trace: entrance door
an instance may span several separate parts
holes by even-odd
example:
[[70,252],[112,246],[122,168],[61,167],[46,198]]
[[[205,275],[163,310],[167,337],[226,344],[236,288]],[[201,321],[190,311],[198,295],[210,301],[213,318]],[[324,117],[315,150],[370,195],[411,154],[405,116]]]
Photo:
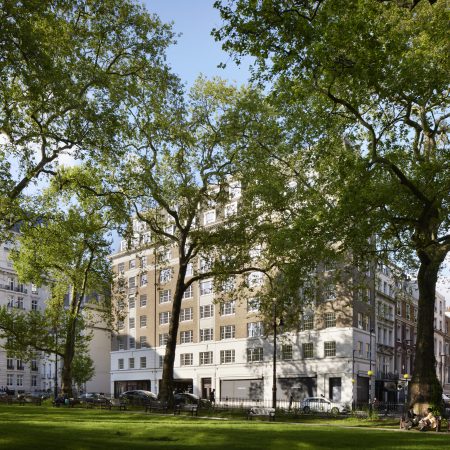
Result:
[[332,377],[334,378],[329,378],[329,399],[334,402],[340,402],[341,400],[341,378],[339,377]]
[[201,395],[203,399],[209,399],[211,390],[212,388],[212,379],[210,378],[202,378],[201,381]]

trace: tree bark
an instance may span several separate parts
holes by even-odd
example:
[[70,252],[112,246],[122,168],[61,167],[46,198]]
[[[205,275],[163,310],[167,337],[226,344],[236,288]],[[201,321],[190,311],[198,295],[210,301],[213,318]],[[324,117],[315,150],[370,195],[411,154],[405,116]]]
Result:
[[420,260],[420,265],[417,281],[419,292],[417,336],[413,376],[409,388],[410,404],[415,406],[417,410],[423,413],[429,405],[438,406],[440,407],[442,402],[442,388],[436,374],[436,362],[434,344],[434,313],[436,290],[436,284],[438,276],[438,272],[445,255],[441,255],[438,249],[428,249],[428,251],[420,250],[417,252]]
[[69,397],[73,397],[72,380],[72,364],[74,356],[75,350],[76,323],[76,319],[72,318],[67,329],[63,360],[63,365],[61,369],[61,375],[62,389],[63,393],[68,395]]
[[188,264],[184,263],[180,264],[173,301],[172,310],[169,328],[168,339],[166,346],[163,367],[163,371],[160,391],[159,396],[160,400],[167,403],[171,408],[173,405],[173,383],[174,375],[173,368],[175,359],[177,340],[179,325],[179,319],[182,301],[186,286],[185,285],[185,277]]

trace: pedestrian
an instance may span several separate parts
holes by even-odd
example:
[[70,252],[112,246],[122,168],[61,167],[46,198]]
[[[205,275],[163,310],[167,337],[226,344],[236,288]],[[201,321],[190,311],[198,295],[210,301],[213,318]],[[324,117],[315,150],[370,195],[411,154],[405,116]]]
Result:
[[405,428],[408,430],[418,425],[419,421],[419,420],[418,416],[414,413],[413,407],[409,407],[411,408],[408,410],[406,419]]
[[212,404],[215,404],[215,389],[210,390],[209,399]]
[[291,392],[289,399],[289,412],[292,408],[294,398],[293,394]]

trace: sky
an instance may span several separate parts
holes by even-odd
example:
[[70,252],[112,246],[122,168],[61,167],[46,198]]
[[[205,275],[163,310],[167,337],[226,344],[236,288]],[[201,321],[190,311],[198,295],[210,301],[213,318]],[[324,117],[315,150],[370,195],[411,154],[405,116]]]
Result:
[[[221,44],[215,41],[210,33],[213,28],[220,26],[221,20],[218,12],[213,6],[214,0],[145,0],[143,2],[149,12],[157,14],[164,23],[172,23],[175,34],[181,34],[177,38],[177,44],[170,47],[167,52],[167,59],[174,72],[179,76],[188,89],[201,74],[209,78],[218,76],[239,85],[247,82],[250,74],[249,67],[251,60],[247,57],[238,67],[233,61],[228,54],[221,49]],[[438,283],[438,289],[446,298],[447,303],[450,307],[450,259],[447,258],[446,266]],[[226,69],[217,67],[221,63],[226,63]]]

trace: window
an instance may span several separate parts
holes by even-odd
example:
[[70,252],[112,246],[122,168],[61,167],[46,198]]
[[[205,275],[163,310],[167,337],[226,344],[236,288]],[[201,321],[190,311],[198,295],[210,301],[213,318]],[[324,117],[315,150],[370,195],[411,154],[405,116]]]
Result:
[[163,312],[159,313],[159,324],[161,325],[168,324],[170,320],[171,314],[168,310],[167,312]]
[[233,182],[229,184],[229,188],[228,190],[230,198],[232,199],[240,197],[241,193],[241,187],[239,182]]
[[172,258],[172,253],[170,249],[162,249],[159,253],[158,258],[161,263],[169,262]]
[[400,316],[401,316],[401,304],[398,300],[396,303],[396,314]]
[[130,317],[129,320],[129,328],[131,329],[135,328],[135,319],[134,317]]
[[281,356],[283,360],[292,360],[293,358],[293,350],[292,345],[287,344],[283,344],[282,347]]
[[235,314],[235,311],[236,303],[234,300],[232,301],[221,303],[220,308],[220,313],[222,316],[226,315],[230,315]]
[[147,325],[147,316],[145,315],[141,315],[140,318],[140,327],[146,327]]
[[212,262],[208,259],[201,257],[199,263],[200,272],[203,273],[210,271],[212,266]]
[[259,298],[251,298],[247,300],[247,311],[250,312],[259,312],[260,305],[260,301]]
[[336,326],[336,316],[334,312],[324,313],[324,324],[325,328],[334,327]]
[[34,284],[32,284],[31,287],[31,293],[36,294],[38,294],[38,289],[36,285]]
[[24,376],[22,375],[17,375],[16,380],[16,386],[23,386],[23,382]]
[[131,259],[129,262],[129,269],[134,269],[136,266],[136,261],[135,259]]
[[24,364],[22,360],[21,359],[17,359],[16,364],[17,370],[24,370]]
[[37,360],[31,360],[31,371],[38,371],[38,367]]
[[147,367],[147,358],[145,357],[140,357],[140,368],[142,369]]
[[31,308],[33,311],[37,311],[38,309],[38,301],[34,299],[32,300],[31,301]]
[[204,305],[200,306],[200,318],[206,318],[213,317],[214,313],[214,305],[210,304],[212,305]]
[[118,345],[118,350],[124,350],[125,348],[124,342],[124,338],[123,336],[119,336],[117,339]]
[[145,268],[147,265],[147,256],[142,256],[140,259],[140,264],[141,268]]
[[185,354],[180,354],[180,365],[183,366],[192,366],[193,364],[193,354],[191,353],[183,353]]
[[118,264],[118,272],[119,274],[123,274],[125,270],[125,262],[124,264],[123,262]]
[[187,308],[181,309],[180,314],[180,321],[189,321],[193,320],[193,308],[191,307],[189,308]]
[[410,304],[406,304],[406,319],[410,320],[411,318],[410,310],[411,310]]
[[128,368],[130,369],[134,369],[135,367],[135,359],[133,358],[129,358],[128,361]]
[[37,375],[32,375],[31,378],[31,386],[33,387],[37,387]]
[[235,281],[233,277],[230,277],[228,278],[222,282],[221,287],[222,292],[232,292],[235,286]]
[[263,284],[263,274],[260,272],[253,272],[249,274],[248,279],[248,284],[250,288],[253,288],[259,286]]
[[192,276],[193,274],[193,267],[192,263],[188,263],[190,264],[187,264],[186,271],[186,276]]
[[164,356],[160,355],[159,356],[159,367],[162,368],[163,366],[164,360]]
[[12,370],[14,370],[14,362],[13,358],[9,358],[8,356],[7,361],[7,369]]
[[123,320],[119,320],[117,323],[118,328],[119,330],[124,329],[124,322]]
[[180,343],[183,344],[188,343],[192,343],[193,341],[193,332],[192,330],[189,330],[185,331],[181,331],[180,334]]
[[129,309],[134,309],[135,307],[135,300],[134,296],[130,296],[132,297],[129,297],[128,301],[129,305]]
[[185,291],[183,294],[183,299],[188,299],[193,297],[193,287],[191,284]]
[[225,218],[231,217],[237,213],[237,204],[238,203],[235,202],[225,205],[224,210],[224,214]]
[[215,210],[211,210],[204,213],[204,225],[207,225],[215,222],[216,218],[216,212]]
[[13,374],[7,374],[7,380],[6,382],[7,386],[12,386],[13,384]]
[[147,274],[141,274],[140,281],[140,286],[146,286],[148,282],[147,279]]
[[207,280],[205,281],[201,281],[200,284],[200,295],[207,295],[212,293],[213,291],[213,284],[212,280]]
[[211,341],[214,339],[214,335],[213,328],[206,328],[204,329],[200,329],[200,341]]
[[261,347],[258,347],[254,348],[248,348],[247,351],[247,362],[251,363],[252,362],[258,362],[263,361],[263,348]]
[[365,344],[366,348],[366,358],[369,359],[370,355],[370,344],[368,343]]
[[168,333],[161,333],[163,334],[159,334],[159,346],[165,346],[167,344],[168,338]]
[[206,365],[213,364],[213,353],[212,351],[208,351],[206,352],[201,352],[199,353],[199,357],[200,365]]
[[18,297],[16,303],[16,307],[19,309],[24,309],[24,304],[23,297]]
[[136,286],[136,282],[135,277],[130,277],[128,281],[128,285],[130,289],[135,288]]
[[230,339],[235,337],[235,325],[227,325],[225,326],[221,326],[220,329],[220,338],[221,340],[226,339]]
[[171,301],[171,291],[169,290],[161,290],[159,294],[159,302],[160,304],[167,303]]
[[362,356],[363,354],[363,342],[359,341],[358,340],[357,347],[357,348],[359,356]]
[[314,327],[314,316],[311,312],[310,314],[307,314],[303,315],[301,322],[300,330],[303,331],[308,330],[312,330]]
[[251,322],[247,324],[247,336],[250,337],[257,337],[262,336],[263,332],[263,326],[262,322]]
[[140,307],[145,307],[147,304],[147,295],[141,295],[140,298]]
[[327,341],[329,342],[324,342],[324,356],[327,357],[336,356],[336,342],[334,341]]
[[221,350],[220,353],[220,363],[223,364],[234,363],[235,361],[235,351],[234,349],[232,350]]
[[323,289],[323,299],[324,301],[328,301],[335,300],[337,296],[336,291],[336,287],[334,284],[330,283],[329,283],[325,285]]
[[160,274],[160,283],[166,283],[170,281],[172,277],[172,269],[170,268],[166,268],[168,269],[161,269]]
[[358,313],[358,328],[363,330],[368,331],[369,329],[369,319],[368,315],[360,313]]
[[130,349],[134,349],[136,346],[136,341],[134,337],[129,337],[129,347]]
[[118,359],[118,368],[119,370],[123,370],[124,368],[124,360],[125,359],[122,358]]
[[140,347],[142,348],[146,348],[148,347],[147,336],[140,336]]
[[314,356],[314,349],[312,341],[307,343],[303,343],[302,346],[303,359],[304,358],[313,358]]

